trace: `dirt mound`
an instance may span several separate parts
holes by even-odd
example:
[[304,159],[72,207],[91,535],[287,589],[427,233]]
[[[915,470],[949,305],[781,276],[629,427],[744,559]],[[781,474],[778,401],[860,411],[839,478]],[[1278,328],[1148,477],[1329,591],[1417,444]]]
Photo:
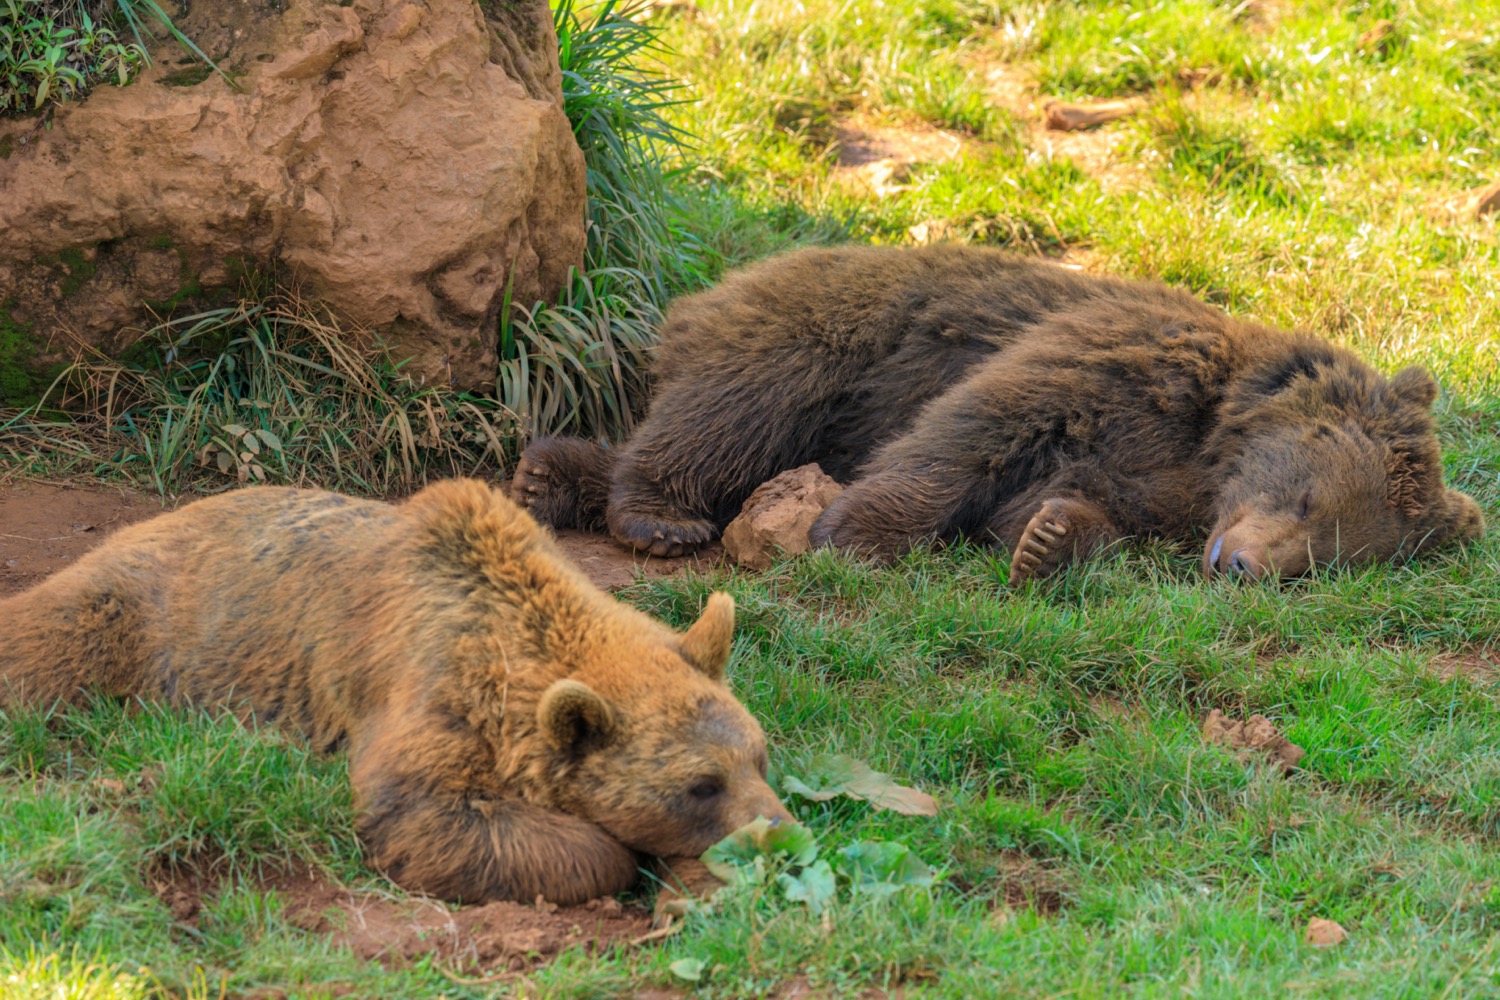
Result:
[[[334,885],[315,872],[296,870],[268,874],[252,883],[256,890],[274,892],[282,898],[289,923],[310,933],[326,935],[333,944],[388,967],[405,967],[429,956],[442,968],[465,975],[524,972],[543,964],[564,950],[578,945],[593,953],[642,937],[650,931],[651,917],[646,910],[607,897],[576,906],[562,907],[543,902],[535,905],[504,902],[454,908],[424,897],[399,898],[380,892],[351,890]],[[192,872],[153,872],[147,880],[178,922],[196,928],[203,908],[224,888],[221,879]]]
[[1266,717],[1255,713],[1243,722],[1231,719],[1218,709],[1213,709],[1202,725],[1202,735],[1205,742],[1237,751],[1243,759],[1250,753],[1264,754],[1288,772],[1294,770],[1307,753],[1303,748],[1287,740]]

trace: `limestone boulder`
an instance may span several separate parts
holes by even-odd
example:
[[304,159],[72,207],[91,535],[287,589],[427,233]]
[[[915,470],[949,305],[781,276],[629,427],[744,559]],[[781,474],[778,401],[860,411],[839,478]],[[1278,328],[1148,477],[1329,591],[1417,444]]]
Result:
[[582,258],[584,243],[584,163],[562,108],[561,79],[549,7],[541,0],[353,0],[343,5],[319,0],[195,0],[179,24],[226,71],[235,84],[187,63],[171,44],[154,47],[155,66],[126,88],[100,86],[85,100],[62,107],[48,129],[31,120],[0,120],[0,323],[29,336],[38,364],[73,353],[80,342],[116,354],[155,316],[231,300],[247,274],[273,275],[326,305],[343,321],[381,333],[419,379],[473,388],[494,386],[498,311],[508,288],[518,304],[555,296]]
[[814,522],[842,491],[843,487],[824,473],[817,464],[809,464],[782,473],[757,488],[746,501],[740,513],[726,528],[721,541],[729,556],[739,564],[754,569],[767,569],[779,555],[798,555],[810,549],[808,534]]

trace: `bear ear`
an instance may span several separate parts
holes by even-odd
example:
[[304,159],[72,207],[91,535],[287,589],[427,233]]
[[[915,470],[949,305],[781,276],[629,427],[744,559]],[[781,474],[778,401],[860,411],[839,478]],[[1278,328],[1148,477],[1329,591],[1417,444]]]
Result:
[[1399,397],[1425,410],[1431,406],[1438,394],[1438,385],[1426,370],[1418,366],[1408,366],[1395,373],[1391,379],[1391,387]]
[[578,755],[603,747],[611,741],[616,727],[614,714],[608,703],[588,685],[574,679],[562,679],[552,684],[543,694],[537,709],[538,722],[543,736],[553,748]]
[[1474,499],[1456,490],[1448,489],[1436,507],[1434,522],[1428,535],[1420,544],[1419,549],[1426,549],[1450,542],[1468,542],[1480,538],[1486,530],[1485,520],[1480,508]]
[[710,596],[703,613],[681,638],[679,649],[680,655],[699,671],[714,680],[722,680],[729,661],[734,625],[734,602],[731,596],[722,592],[715,592]]

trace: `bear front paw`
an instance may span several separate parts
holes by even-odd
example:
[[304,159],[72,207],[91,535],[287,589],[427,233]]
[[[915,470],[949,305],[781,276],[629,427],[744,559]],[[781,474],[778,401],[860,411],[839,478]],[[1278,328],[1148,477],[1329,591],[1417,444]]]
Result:
[[618,541],[637,550],[658,557],[677,557],[693,552],[714,539],[718,533],[712,522],[701,519],[675,520],[615,514],[611,512],[609,523],[611,532]]

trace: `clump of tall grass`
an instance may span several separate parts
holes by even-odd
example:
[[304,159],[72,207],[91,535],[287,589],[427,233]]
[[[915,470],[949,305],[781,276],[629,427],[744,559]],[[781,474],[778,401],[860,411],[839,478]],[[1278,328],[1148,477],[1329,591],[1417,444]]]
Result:
[[168,321],[147,332],[123,361],[98,356],[82,359],[61,375],[48,396],[52,410],[33,409],[0,424],[0,449],[17,461],[63,471],[117,472],[146,481],[164,494],[194,486],[221,487],[237,482],[312,483],[360,493],[386,494],[408,490],[435,476],[493,473],[511,459],[517,418],[495,402],[439,386],[416,386],[370,337],[340,327],[294,296],[281,296]]
[[662,111],[677,102],[677,83],[643,64],[658,44],[658,27],[635,19],[639,0],[604,0],[581,11],[574,0],[563,0],[554,7],[566,112],[584,156],[587,173],[587,241],[584,266],[558,301],[502,310],[497,396],[504,409],[520,416],[522,437],[558,433],[608,439],[628,434],[647,391],[649,353],[667,299],[704,283],[704,246],[687,228],[681,204],[671,185],[674,159],[683,153],[688,137],[665,119]]
[[564,107],[587,167],[587,237],[585,271],[625,290],[636,284],[659,306],[672,295],[703,281],[703,244],[685,223],[682,205],[671,184],[676,162],[692,140],[682,129],[668,121],[662,112],[682,101],[679,83],[645,64],[660,49],[658,24],[634,19],[645,5],[643,0],[603,0],[580,11],[575,0],[562,0],[553,8],[563,82]]

